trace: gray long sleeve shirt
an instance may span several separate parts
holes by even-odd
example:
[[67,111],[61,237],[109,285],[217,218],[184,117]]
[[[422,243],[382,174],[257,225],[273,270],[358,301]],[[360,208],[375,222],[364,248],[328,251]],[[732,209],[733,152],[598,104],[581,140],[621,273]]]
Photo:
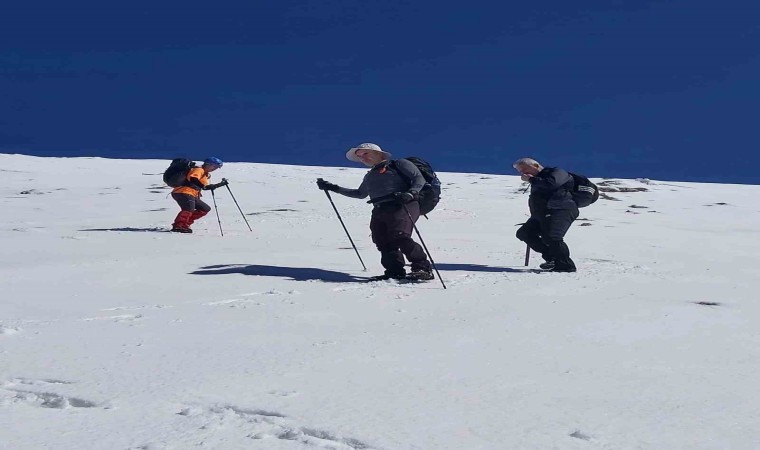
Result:
[[409,161],[404,159],[385,161],[373,167],[365,176],[360,186],[356,189],[351,189],[340,187],[335,192],[348,197],[362,199],[369,196],[371,201],[386,198],[376,203],[382,203],[389,201],[394,201],[393,194],[397,192],[413,191],[417,193],[425,186],[426,180],[417,167]]

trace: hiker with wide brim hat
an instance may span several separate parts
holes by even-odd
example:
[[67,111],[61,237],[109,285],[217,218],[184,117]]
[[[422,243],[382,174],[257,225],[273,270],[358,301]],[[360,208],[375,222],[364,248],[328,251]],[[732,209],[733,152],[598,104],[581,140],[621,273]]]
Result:
[[[349,160],[362,163],[370,169],[357,189],[344,188],[321,179],[316,182],[321,190],[331,191],[352,198],[363,199],[369,196],[369,203],[374,204],[370,224],[373,242],[381,254],[381,263],[385,269],[385,273],[377,279],[390,279],[413,278],[419,280],[433,279],[430,263],[423,248],[411,238],[413,227],[420,215],[419,204],[417,200],[420,190],[425,186],[426,180],[417,167],[409,161],[402,159],[391,162],[391,155],[375,143],[364,143],[348,150],[346,156]],[[411,264],[411,273],[407,277],[404,256]]]
[[382,150],[378,145],[371,143],[364,143],[359,145],[348,150],[346,154],[346,158],[354,162],[358,162],[367,165],[367,163],[355,152],[362,150],[365,152],[360,152],[361,155],[366,155],[367,151],[381,153],[383,160],[390,160],[392,155],[389,153]]

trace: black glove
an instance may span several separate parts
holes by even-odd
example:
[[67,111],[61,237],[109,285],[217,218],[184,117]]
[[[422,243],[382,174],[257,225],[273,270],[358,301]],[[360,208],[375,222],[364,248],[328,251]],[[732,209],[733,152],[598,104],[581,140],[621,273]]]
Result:
[[208,190],[213,191],[218,188],[224,186],[225,186],[229,183],[225,180],[221,182],[216,184],[210,184],[204,187],[204,190]]
[[416,200],[418,196],[415,192],[411,191],[407,192],[398,192],[394,193],[394,196],[399,202],[404,204],[409,203]]
[[317,181],[318,188],[321,190],[330,191],[337,191],[339,187],[338,185],[328,182],[321,178],[320,177]]
[[222,181],[219,183],[217,183],[217,187],[221,187],[226,186],[229,184],[228,180],[226,178],[222,178]]

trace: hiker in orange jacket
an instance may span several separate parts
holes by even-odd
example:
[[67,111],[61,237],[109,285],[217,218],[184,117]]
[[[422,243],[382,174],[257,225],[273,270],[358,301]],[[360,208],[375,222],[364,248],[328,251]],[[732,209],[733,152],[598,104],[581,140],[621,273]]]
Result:
[[205,159],[202,167],[194,167],[189,170],[186,177],[186,181],[184,185],[173,189],[171,194],[173,199],[177,202],[181,209],[180,213],[176,216],[171,232],[188,233],[192,233],[190,226],[198,219],[206,215],[211,210],[210,206],[201,200],[201,190],[212,190],[227,185],[227,180],[223,179],[222,182],[215,184],[209,184],[210,173],[222,167],[223,163],[222,160],[216,157],[212,157]]

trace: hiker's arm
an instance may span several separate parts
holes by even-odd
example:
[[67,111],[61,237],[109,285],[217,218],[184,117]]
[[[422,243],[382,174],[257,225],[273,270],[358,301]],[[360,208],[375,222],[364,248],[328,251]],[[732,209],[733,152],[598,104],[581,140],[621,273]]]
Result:
[[350,189],[341,187],[337,187],[335,192],[348,197],[353,198],[361,199],[365,198],[370,194],[366,186],[366,181],[363,181],[359,188],[355,189]]
[[539,194],[543,193],[545,194],[549,194],[557,190],[572,179],[570,175],[565,171],[560,169],[556,169],[543,176],[537,176],[530,179],[531,187],[531,192]]
[[204,189],[202,190],[207,190],[214,191],[214,190],[223,186],[227,186],[229,184],[227,180],[223,178],[221,182],[214,184],[208,184],[202,188]]
[[199,189],[203,189],[206,187],[205,186],[199,178],[195,177],[190,177],[189,179],[189,183],[191,187],[194,187]]
[[410,186],[409,191],[418,194],[426,184],[426,181],[424,177],[417,167],[411,162],[405,159],[401,159],[395,162],[396,167],[401,174],[403,176],[410,180]]

